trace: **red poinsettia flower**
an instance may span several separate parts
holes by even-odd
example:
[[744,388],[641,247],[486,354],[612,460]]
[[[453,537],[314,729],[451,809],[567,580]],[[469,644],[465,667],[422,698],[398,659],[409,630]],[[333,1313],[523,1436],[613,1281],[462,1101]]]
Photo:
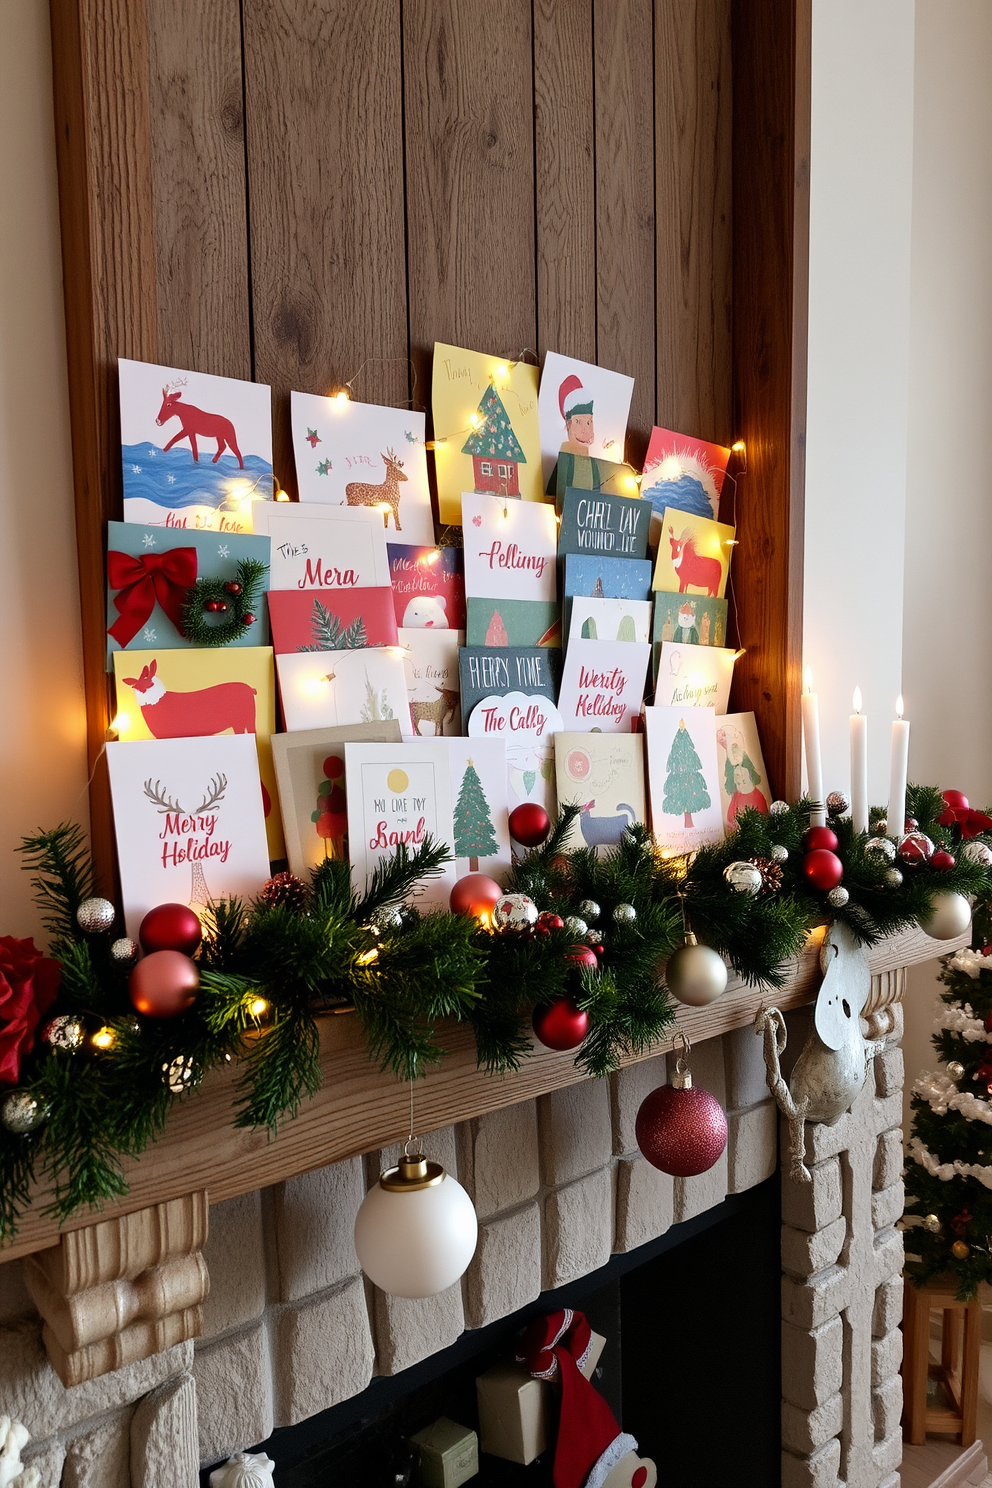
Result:
[[58,962],[43,955],[31,938],[21,940],[7,936],[0,938],[0,1084],[16,1084],[20,1077],[21,1060],[30,1052],[38,1023],[54,1002],[60,981],[61,969]]
[[945,827],[958,826],[963,840],[971,839],[984,832],[992,831],[992,817],[973,808],[949,807],[938,819],[939,824]]

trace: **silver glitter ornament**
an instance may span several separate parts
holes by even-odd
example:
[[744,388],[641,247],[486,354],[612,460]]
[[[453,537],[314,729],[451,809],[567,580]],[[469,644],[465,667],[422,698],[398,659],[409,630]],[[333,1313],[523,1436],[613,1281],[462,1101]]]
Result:
[[403,920],[399,910],[391,907],[378,910],[373,917],[373,925],[380,934],[385,934],[403,929]]
[[971,862],[985,867],[992,866],[992,851],[986,843],[976,840],[971,840],[962,845],[960,850],[961,856]]
[[942,1229],[942,1225],[939,1218],[936,1214],[930,1213],[925,1216],[923,1223],[923,1228],[929,1233],[936,1235],[941,1233]]
[[958,1082],[965,1074],[965,1069],[962,1063],[958,1061],[951,1061],[947,1066],[947,1072],[951,1079]]
[[169,1063],[162,1065],[163,1080],[172,1094],[180,1095],[193,1088],[200,1083],[193,1060],[190,1056],[178,1055]]
[[769,808],[769,813],[772,817],[786,814],[789,809],[788,803],[782,800],[777,800],[772,802]]
[[774,863],[781,864],[785,863],[789,857],[789,853],[787,848],[779,844],[774,844],[769,851],[769,856]]
[[636,908],[632,905],[627,903],[621,903],[614,908],[613,915],[614,921],[618,924],[631,924],[636,920],[637,916]]
[[603,941],[603,936],[601,932],[595,929],[591,929],[587,931],[585,939],[588,944],[592,946],[602,945]]
[[493,919],[497,929],[510,932],[521,932],[529,929],[536,923],[538,916],[537,906],[527,895],[520,893],[508,893],[497,900],[493,912]]
[[16,1134],[28,1134],[42,1125],[49,1115],[49,1109],[27,1090],[13,1090],[6,1095],[0,1103],[0,1122],[7,1131]]
[[81,1047],[85,1039],[85,1027],[81,1019],[74,1015],[64,1014],[50,1019],[40,1030],[40,1041],[51,1049],[75,1052]]
[[724,880],[733,891],[754,896],[761,891],[763,884],[762,874],[756,866],[748,861],[738,860],[728,865],[723,872]]
[[826,801],[826,808],[830,816],[844,816],[850,809],[850,800],[843,792],[833,791],[828,794]]
[[886,862],[893,862],[896,854],[895,844],[886,837],[877,836],[870,839],[865,846],[866,857],[879,859]]
[[137,958],[139,948],[136,942],[128,937],[122,937],[117,939],[111,944],[110,953],[112,960],[125,963]]
[[568,916],[564,922],[564,928],[571,934],[575,936],[585,936],[588,930],[588,926],[585,920],[577,916]]
[[893,888],[897,888],[901,886],[903,882],[903,874],[898,868],[892,867],[885,872],[883,881],[887,887]]
[[112,928],[116,915],[115,905],[103,897],[94,897],[85,900],[80,904],[76,912],[76,921],[83,933],[92,934],[104,932]]
[[845,906],[849,900],[849,891],[842,885],[838,885],[829,891],[827,895],[828,903],[835,908],[840,908]]
[[587,924],[594,924],[599,918],[601,913],[601,909],[598,903],[590,899],[586,899],[579,902],[578,909],[580,916],[586,920]]

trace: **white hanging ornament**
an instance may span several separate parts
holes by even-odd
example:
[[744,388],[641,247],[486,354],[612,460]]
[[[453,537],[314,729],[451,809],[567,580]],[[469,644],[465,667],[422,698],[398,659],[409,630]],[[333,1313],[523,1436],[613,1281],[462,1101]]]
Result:
[[971,905],[962,894],[938,892],[931,897],[929,913],[920,917],[919,922],[923,930],[932,938],[940,940],[952,939],[964,933],[969,927],[972,917]]
[[775,800],[770,804],[769,813],[772,817],[787,814],[789,809],[788,802],[781,800]]
[[976,839],[967,842],[960,848],[961,856],[969,861],[984,867],[992,866],[992,851],[987,844]]
[[240,1451],[210,1473],[209,1482],[210,1488],[267,1488],[274,1483],[275,1462],[264,1453],[254,1454]]
[[865,845],[865,855],[890,863],[894,861],[896,854],[895,844],[888,838],[880,836],[874,836]]
[[355,1221],[355,1244],[361,1266],[372,1282],[390,1295],[413,1298],[432,1296],[452,1286],[466,1270],[474,1254],[478,1238],[478,1223],[474,1205],[463,1187],[438,1163],[428,1162],[422,1153],[402,1153],[398,1166],[385,1171],[363,1200]]
[[769,856],[772,861],[780,865],[786,862],[790,856],[788,850],[784,845],[776,844],[771,846],[769,852]]
[[724,880],[733,891],[754,896],[760,892],[763,886],[763,879],[760,869],[750,862],[743,860],[739,860],[729,864],[723,871]]
[[493,910],[493,921],[499,930],[511,932],[521,932],[529,929],[536,923],[538,916],[537,906],[530,897],[522,893],[515,892],[502,895],[497,901]]
[[93,897],[85,900],[78,906],[76,913],[77,925],[88,935],[107,931],[112,927],[116,916],[115,906],[103,897]]
[[847,905],[849,898],[849,891],[842,885],[837,885],[827,893],[827,897],[828,903],[835,908],[841,908]]
[[668,960],[664,975],[665,982],[673,996],[683,1003],[692,1006],[704,1006],[717,998],[725,991],[728,980],[728,970],[723,958],[712,948],[698,943],[694,934],[687,930],[684,945],[676,949]]

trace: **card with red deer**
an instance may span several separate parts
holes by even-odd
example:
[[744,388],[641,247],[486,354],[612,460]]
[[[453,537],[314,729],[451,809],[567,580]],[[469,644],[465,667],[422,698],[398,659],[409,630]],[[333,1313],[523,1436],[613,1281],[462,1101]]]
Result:
[[106,745],[127,933],[133,939],[147,910],[164,903],[186,903],[202,916],[208,916],[213,902],[234,897],[252,899],[269,875],[269,859],[255,739],[248,734],[201,738],[152,739]]
[[510,501],[543,501],[537,404],[538,368],[524,361],[516,361],[442,343],[434,343],[432,397],[435,444],[435,466],[441,523],[460,523],[462,492],[490,493]]
[[643,734],[611,734],[577,731],[562,731],[554,736],[557,792],[559,805],[574,804],[580,806],[580,815],[573,824],[568,846],[573,847],[592,847],[603,853],[617,845],[626,827],[646,820],[646,808]]
[[464,633],[455,630],[399,629],[399,645],[403,650],[414,735],[427,737],[456,736],[462,733],[460,697],[459,649],[464,643]]
[[[396,744],[345,743],[344,749],[347,782],[348,840],[353,886],[363,894],[369,875],[382,860],[391,857],[401,842],[414,851],[428,836],[450,846],[454,837],[447,740],[408,739]],[[455,879],[454,866],[449,860],[441,874],[421,882],[412,895],[418,906],[436,905],[446,907]]]
[[403,737],[413,735],[403,655],[399,647],[370,647],[358,649],[277,655],[276,666],[285,727],[290,730],[398,720]]
[[370,646],[397,645],[397,628],[391,592],[387,586],[349,590],[324,591],[302,590],[271,590],[267,597],[275,654],[324,650],[352,650]]
[[665,509],[653,580],[653,589],[667,593],[698,594],[722,599],[725,594],[736,530],[733,526],[675,509]]
[[365,404],[346,397],[291,393],[293,443],[300,502],[339,505],[375,511],[383,528],[400,543],[429,544],[434,541],[434,525],[428,480],[425,441],[425,413]]
[[369,507],[351,508],[315,503],[261,502],[254,510],[255,531],[271,537],[269,590],[346,590],[388,585],[390,580],[385,537],[378,514]]
[[199,737],[230,733],[256,736],[270,857],[274,860],[285,855],[278,813],[274,808],[275,778],[269,739],[275,728],[275,686],[272,648],[249,648],[230,652],[225,649],[199,649],[183,651],[147,650],[114,654],[117,710],[114,725],[121,741]]
[[269,386],[121,358],[119,362],[120,408],[125,521],[188,530],[217,530],[230,533],[252,533],[251,504],[273,495],[271,395]]

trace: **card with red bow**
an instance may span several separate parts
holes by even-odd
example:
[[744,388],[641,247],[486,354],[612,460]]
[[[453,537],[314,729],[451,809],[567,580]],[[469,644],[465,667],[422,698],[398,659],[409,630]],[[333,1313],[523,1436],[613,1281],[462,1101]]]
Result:
[[[236,581],[238,563],[248,558],[269,564],[270,542],[269,537],[210,531],[175,530],[132,523],[110,522],[108,526],[108,557],[107,646],[108,671],[114,651],[155,647],[161,649],[187,648],[192,644],[180,633],[181,611],[186,592],[200,577]],[[232,646],[262,646],[268,643],[267,613],[262,603],[255,624],[228,644]]]

